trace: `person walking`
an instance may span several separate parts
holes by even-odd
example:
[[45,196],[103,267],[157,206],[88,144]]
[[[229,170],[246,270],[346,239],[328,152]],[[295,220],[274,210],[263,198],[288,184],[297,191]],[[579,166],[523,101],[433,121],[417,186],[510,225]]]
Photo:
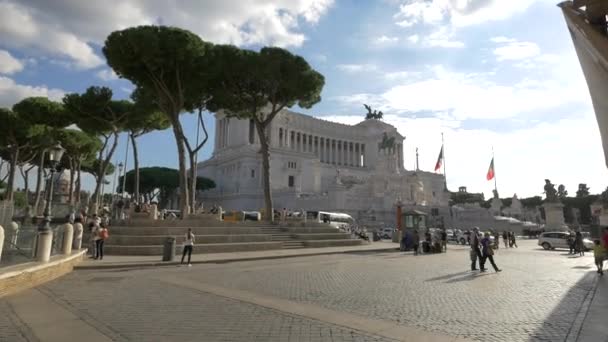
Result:
[[420,241],[420,237],[418,231],[419,230],[414,230],[413,235],[413,245],[414,255],[418,255],[419,245]]
[[595,240],[593,249],[595,262],[597,269],[597,273],[601,275],[603,275],[603,264],[605,256],[606,251],[599,240]]
[[[470,246],[472,251],[471,254],[472,263],[471,264],[471,270],[473,271],[477,270],[475,260],[476,259],[479,260],[479,268],[481,272],[485,272],[485,261],[481,253],[480,247],[479,228],[475,227],[471,234]],[[473,254],[475,254],[475,259],[473,258]]]
[[503,240],[505,247],[506,250],[508,248],[509,238],[508,240],[508,235],[507,231],[503,231],[502,238],[503,236]]
[[584,250],[585,248],[583,243],[583,239],[582,235],[580,231],[577,231],[576,233],[575,240],[575,244],[576,252],[580,253],[579,254],[579,256],[584,256]]
[[441,251],[447,253],[447,233],[445,229],[446,228],[443,228],[441,234]]
[[569,248],[569,253],[567,254],[574,254],[575,252],[575,239],[571,232],[568,236],[567,241]]
[[[484,235],[484,237],[481,241],[483,258],[483,264],[485,264],[485,259],[489,259],[490,262],[496,273],[497,272],[501,272],[502,270],[497,267],[493,258],[494,253],[490,238],[490,235],[487,231]],[[485,272],[485,268],[484,270],[482,267],[481,272]]]
[[496,229],[494,232],[494,239],[495,237],[494,244],[494,249],[499,249],[499,239],[500,235]]
[[514,248],[518,248],[516,241],[516,237],[514,232],[511,231],[510,234],[510,245],[516,247]]
[[188,255],[188,265],[190,268],[191,264],[191,256],[195,239],[195,237],[193,233],[191,228],[188,228],[188,231],[185,236],[183,252],[181,260],[181,264],[183,264],[187,252]]
[[105,241],[109,236],[109,232],[106,223],[102,223],[98,229],[97,228],[97,232],[96,249],[96,255],[95,259],[98,260],[96,259],[102,260],[104,255],[104,245]]
[[91,255],[90,258],[93,259],[95,258],[97,254],[96,249],[97,246],[96,241],[98,238],[98,231],[99,227],[96,225],[94,221],[92,221],[88,224],[89,236],[89,243]]

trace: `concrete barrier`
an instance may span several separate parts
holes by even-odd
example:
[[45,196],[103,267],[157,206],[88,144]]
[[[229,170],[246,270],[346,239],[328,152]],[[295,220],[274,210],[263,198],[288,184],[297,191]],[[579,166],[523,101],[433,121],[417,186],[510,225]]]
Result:
[[82,250],[74,253],[68,256],[62,255],[54,257],[48,262],[43,263],[37,262],[27,263],[0,269],[0,298],[27,289],[37,286],[57,278],[73,270],[74,265],[78,264],[83,258],[86,250]]

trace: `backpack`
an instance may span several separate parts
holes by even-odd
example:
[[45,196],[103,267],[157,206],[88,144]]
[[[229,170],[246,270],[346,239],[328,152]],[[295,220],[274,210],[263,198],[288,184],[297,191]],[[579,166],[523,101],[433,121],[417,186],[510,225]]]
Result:
[[109,233],[107,228],[102,228],[99,233],[99,237],[104,240],[108,238],[109,237]]

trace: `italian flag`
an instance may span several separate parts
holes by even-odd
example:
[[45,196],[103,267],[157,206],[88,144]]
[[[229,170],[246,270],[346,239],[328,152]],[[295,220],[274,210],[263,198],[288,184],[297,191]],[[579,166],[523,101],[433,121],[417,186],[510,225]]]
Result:
[[492,158],[488,171],[486,177],[488,181],[494,178],[495,177],[494,162],[494,158]]
[[438,159],[436,163],[434,171],[436,172],[441,168],[443,160],[443,145],[442,145]]

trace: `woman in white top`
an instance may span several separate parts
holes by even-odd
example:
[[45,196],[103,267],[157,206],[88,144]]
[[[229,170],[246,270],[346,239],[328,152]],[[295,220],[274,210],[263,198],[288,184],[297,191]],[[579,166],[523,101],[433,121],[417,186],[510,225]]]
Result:
[[193,233],[191,228],[188,228],[188,231],[185,236],[183,254],[181,260],[181,264],[183,264],[187,252],[188,254],[188,266],[191,266],[191,256],[193,248],[195,237]]

